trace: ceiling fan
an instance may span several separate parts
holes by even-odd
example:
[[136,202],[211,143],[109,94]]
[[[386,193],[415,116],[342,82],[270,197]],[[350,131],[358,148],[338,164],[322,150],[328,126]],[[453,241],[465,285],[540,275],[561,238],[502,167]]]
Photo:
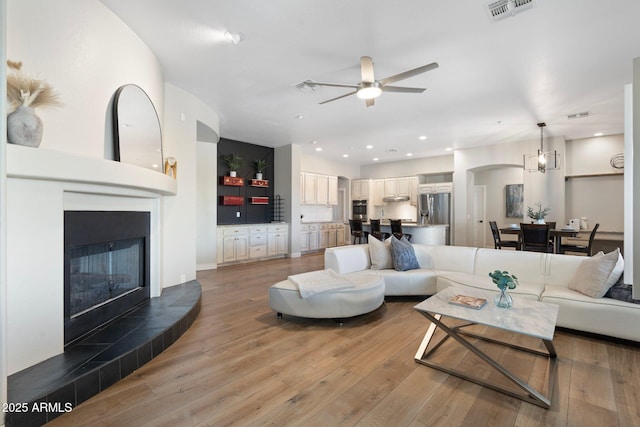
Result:
[[438,68],[438,63],[435,62],[382,79],[376,80],[374,76],[373,61],[371,57],[363,56],[360,59],[362,81],[357,84],[348,84],[317,82],[310,80],[305,81],[304,84],[310,87],[322,86],[351,88],[355,90],[345,94],[319,103],[324,104],[330,102],[355,94],[357,97],[366,101],[366,107],[374,106],[374,99],[383,92],[421,93],[425,91],[425,88],[419,88],[392,86],[390,84],[409,78],[433,69]]

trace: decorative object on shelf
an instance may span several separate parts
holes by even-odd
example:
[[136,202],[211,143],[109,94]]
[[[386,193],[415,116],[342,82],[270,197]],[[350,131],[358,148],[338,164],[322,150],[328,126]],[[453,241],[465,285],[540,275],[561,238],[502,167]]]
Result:
[[220,205],[229,206],[239,206],[244,205],[244,200],[242,196],[219,196]]
[[624,169],[624,153],[618,153],[611,157],[610,161],[610,165],[615,169]]
[[262,180],[264,171],[268,165],[267,161],[265,160],[255,160],[251,163],[256,173],[256,179],[258,180]]
[[556,150],[547,152],[544,151],[543,142],[543,130],[547,123],[542,122],[537,124],[540,129],[540,147],[538,150],[536,155],[524,155],[525,168],[530,172],[539,172],[544,173],[548,170],[559,170],[560,166],[559,155]]
[[538,207],[536,211],[531,207],[527,207],[527,216],[532,219],[539,224],[545,224],[545,219],[549,212],[551,208],[542,208],[542,204],[543,203],[539,202],[534,205]]
[[259,187],[268,188],[269,186],[269,182],[268,180],[256,179],[251,179],[250,182],[250,186],[255,187]]
[[176,159],[172,157],[168,157],[165,161],[164,168],[164,173],[169,176],[174,177],[172,178],[177,179],[177,161]]
[[495,270],[495,271],[488,274],[492,279],[493,282],[497,285],[501,292],[494,298],[494,302],[497,307],[504,308],[511,308],[513,305],[513,301],[511,296],[507,292],[508,289],[515,289],[518,284],[518,280],[516,276],[508,273],[508,271]]
[[238,168],[242,167],[243,161],[242,157],[237,154],[229,154],[223,156],[223,161],[225,165],[229,168],[229,175],[232,177],[236,177]]
[[220,177],[220,181],[221,185],[228,186],[244,186],[244,178],[239,177],[223,176],[224,177]]
[[15,62],[7,60],[9,71],[7,75],[7,96],[12,112],[7,115],[7,137],[9,143],[39,148],[43,133],[43,122],[35,113],[35,107],[57,106],[61,105],[60,96],[49,84],[42,80],[36,79],[21,72],[22,62]]
[[269,197],[257,196],[259,197],[251,197],[251,204],[258,205],[265,205],[269,204]]

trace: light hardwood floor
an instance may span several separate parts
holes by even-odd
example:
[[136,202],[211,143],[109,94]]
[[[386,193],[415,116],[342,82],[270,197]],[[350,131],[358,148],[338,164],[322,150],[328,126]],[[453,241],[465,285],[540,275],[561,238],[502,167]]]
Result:
[[[170,348],[133,374],[48,425],[53,426],[197,426],[253,425],[293,426],[640,426],[640,348],[581,336],[562,331],[556,332],[554,343],[559,356],[558,373],[551,410],[546,410],[416,363],[413,358],[428,325],[427,320],[413,309],[417,299],[391,299],[373,313],[346,320],[342,328],[330,320],[314,320],[286,317],[279,321],[268,305],[267,289],[272,284],[292,274],[323,268],[322,253],[295,259],[282,259],[220,268],[197,274],[203,289],[202,311],[192,327]],[[541,388],[547,365],[543,359],[488,344],[480,344],[487,353],[500,359],[507,367]],[[438,357],[443,361],[496,381],[501,380],[482,362],[452,341],[441,348]],[[515,341],[531,344],[526,338],[505,336]]]

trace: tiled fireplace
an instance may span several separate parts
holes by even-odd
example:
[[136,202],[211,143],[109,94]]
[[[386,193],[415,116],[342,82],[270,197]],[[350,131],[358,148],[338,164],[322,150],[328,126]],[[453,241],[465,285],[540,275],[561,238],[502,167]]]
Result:
[[64,342],[66,346],[95,329],[130,310],[149,298],[150,294],[150,213],[131,211],[64,211]]

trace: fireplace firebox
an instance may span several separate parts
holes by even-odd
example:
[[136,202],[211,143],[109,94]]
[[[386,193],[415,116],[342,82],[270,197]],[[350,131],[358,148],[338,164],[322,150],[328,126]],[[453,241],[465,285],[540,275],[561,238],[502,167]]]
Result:
[[64,342],[65,346],[71,343],[115,319],[149,298],[150,294],[150,213],[133,211],[64,211]]

